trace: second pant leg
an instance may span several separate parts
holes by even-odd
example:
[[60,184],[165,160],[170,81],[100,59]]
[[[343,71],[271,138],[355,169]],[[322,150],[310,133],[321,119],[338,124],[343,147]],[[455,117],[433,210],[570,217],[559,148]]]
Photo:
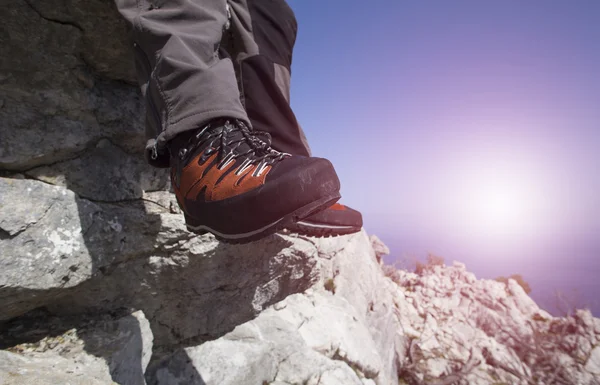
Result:
[[297,32],[297,23],[293,11],[284,0],[228,0],[231,11],[231,26],[224,36],[223,45],[234,60],[241,99],[254,129],[269,132],[272,137],[272,147],[277,150],[297,155],[310,156],[310,147],[290,105],[290,89],[292,54]]

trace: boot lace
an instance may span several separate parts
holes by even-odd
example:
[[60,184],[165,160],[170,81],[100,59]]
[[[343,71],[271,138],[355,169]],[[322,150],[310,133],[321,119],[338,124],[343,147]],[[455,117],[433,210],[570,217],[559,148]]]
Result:
[[[254,174],[259,175],[266,167],[291,155],[287,153],[277,151],[271,148],[271,137],[269,133],[262,131],[251,131],[249,127],[243,122],[238,120],[228,121],[216,128],[216,124],[209,124],[189,139],[188,144],[181,149],[179,155],[182,160],[195,153],[195,150],[210,141],[209,144],[201,157],[203,163],[209,156],[218,151],[218,158],[219,162],[217,166],[220,169],[236,159],[242,157],[246,158],[237,171],[239,173],[248,167],[253,164],[259,164]],[[239,147],[246,142],[248,150],[242,152]],[[241,133],[241,135],[236,135],[236,133]]]

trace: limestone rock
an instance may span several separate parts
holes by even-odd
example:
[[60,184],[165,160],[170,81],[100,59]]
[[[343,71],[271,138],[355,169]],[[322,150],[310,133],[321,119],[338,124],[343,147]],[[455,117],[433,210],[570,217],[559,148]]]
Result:
[[47,385],[60,385],[64,384],[81,385],[101,385],[114,384],[102,359],[90,356],[81,357],[75,361],[58,356],[50,357],[29,357],[5,351],[0,351],[0,383],[7,385],[28,385],[32,384]]
[[106,325],[101,329],[94,330],[85,336],[89,352],[104,357],[109,368],[113,380],[120,384],[142,385],[146,384],[144,376],[152,355],[153,337],[148,320],[140,310],[130,315],[122,318],[112,324]]
[[[94,276],[107,273],[126,260],[153,254],[157,248],[170,248],[169,244],[194,237],[185,228],[181,215],[166,214],[170,211],[151,200],[118,204],[96,203],[78,197],[68,189],[31,180],[0,178],[0,247],[2,254],[0,261],[0,320],[11,318],[39,306],[43,306],[62,295],[67,294],[67,289],[78,285]],[[160,197],[162,193],[152,193],[146,196]],[[136,263],[145,264],[144,258]]]
[[[307,348],[292,325],[278,318],[264,314],[251,323],[242,325],[229,334],[213,342],[208,342],[195,348],[187,348],[176,353],[156,373],[157,384],[228,384],[253,383],[260,384],[280,381],[284,383],[303,383],[309,380],[314,372],[320,368],[331,370],[342,366]],[[350,371],[346,377],[354,373]]]
[[[392,384],[397,384],[394,342],[398,326],[388,286],[378,287],[384,281],[381,269],[375,260],[364,258],[372,253],[366,234],[361,234],[330,239],[313,240],[285,237],[292,247],[299,249],[316,261],[314,267],[320,279],[315,286],[302,294],[291,295],[260,313],[257,318],[241,325],[219,339],[196,346],[179,350],[164,361],[156,371],[156,384],[178,384],[191,376],[195,379],[190,384],[214,384],[265,383]],[[360,273],[355,267],[361,263]]]
[[[386,278],[366,233],[321,239],[278,234],[244,246],[219,243],[211,236],[195,236],[186,232],[181,215],[173,213],[173,195],[167,192],[143,193],[144,200],[121,203],[95,203],[79,198],[65,188],[29,180],[0,178],[3,199],[18,203],[10,211],[2,200],[3,250],[19,250],[28,243],[13,243],[27,235],[37,243],[44,237],[34,232],[52,228],[52,217],[74,222],[72,235],[82,243],[82,254],[91,257],[93,274],[84,277],[75,287],[50,285],[38,289],[33,296],[21,287],[0,288],[2,306],[9,318],[42,304],[60,317],[75,317],[92,312],[106,313],[125,308],[142,309],[154,336],[154,361],[144,375],[154,384],[252,384],[256,383],[361,384],[372,385],[442,383],[458,377],[473,384],[522,383],[538,378],[549,384],[557,378],[572,378],[575,383],[595,384],[599,381],[596,319],[583,310],[568,318],[555,318],[538,308],[517,283],[478,280],[461,264],[428,266],[419,274],[399,270]],[[112,381],[117,373],[132,375],[125,369],[139,366],[110,364],[128,360],[120,358],[108,362]],[[47,362],[27,356],[22,368],[47,368]],[[6,264],[2,272],[12,271],[12,285],[18,285],[17,270]],[[100,343],[97,355],[114,349]],[[149,353],[143,353],[140,368],[146,367]],[[34,270],[45,267],[46,260],[39,258]],[[17,306],[9,293],[21,295]],[[20,207],[35,202],[34,210]],[[14,210],[22,210],[18,216],[8,215]],[[139,343],[119,351],[132,351]],[[6,354],[5,362],[18,359]]]
[[146,385],[144,374],[152,353],[152,336],[149,325],[142,312],[138,311],[132,314],[113,321],[103,321],[95,322],[80,329],[71,329],[60,335],[46,337],[34,343],[25,343],[14,346],[10,351],[0,351],[0,383],[10,385],[25,385],[34,384],[51,385],[74,384],[119,384]]
[[371,235],[369,238],[373,249],[376,256],[379,261],[382,257],[390,254],[390,251],[388,247],[375,235]]
[[80,157],[48,166],[39,167],[28,171],[27,175],[52,184],[67,187],[81,197],[93,200],[108,201],[116,201],[137,199],[142,197],[144,191],[152,191],[168,189],[169,183],[168,169],[159,169],[149,166],[141,155],[130,155],[105,139],[99,142],[94,149]]
[[0,169],[25,170],[35,166],[69,159],[94,146],[100,138],[107,137],[129,152],[141,151],[144,144],[143,111],[136,87],[111,79],[126,80],[134,84],[132,56],[128,47],[125,23],[119,15],[113,2],[99,0],[85,1],[33,1],[8,0],[0,10],[0,16],[3,22],[0,38],[0,99],[2,103],[0,110]]
[[515,281],[509,280],[508,284],[485,280],[475,280],[462,264],[456,263],[452,267],[437,266],[427,266],[420,275],[399,270],[393,277],[400,284],[396,304],[401,322],[401,332],[408,338],[409,343],[404,355],[405,359],[399,362],[401,378],[410,384],[451,383],[453,379],[461,379],[470,384],[512,383],[576,383],[595,384],[600,383],[600,378],[589,369],[595,366],[583,367],[595,339],[594,332],[595,323],[589,312],[581,311],[573,318],[560,319],[554,318],[538,307]]
[[5,234],[0,240],[0,247],[2,254],[0,261],[0,302],[2,309],[0,320],[9,318],[41,305],[57,294],[58,290],[76,285],[91,277],[93,270],[92,258],[86,247],[82,233],[91,225],[96,206],[90,202],[78,201],[71,191],[34,181],[0,178],[0,230]]
[[585,365],[585,369],[589,372],[595,375],[600,375],[600,346],[596,346],[592,351]]
[[[280,236],[273,236],[249,245],[230,245],[217,242],[211,235],[199,237],[187,232],[181,215],[164,212],[156,216],[156,227],[150,227],[143,231],[132,221],[131,227],[124,224],[120,235],[126,239],[142,232],[125,250],[125,255],[132,256],[106,269],[94,279],[66,293],[65,297],[52,305],[55,311],[67,312],[107,310],[122,307],[142,308],[150,321],[158,344],[174,345],[184,340],[198,338],[205,339],[222,335],[236,326],[254,317],[264,308],[283,299],[288,295],[306,290],[317,278],[318,271],[314,270],[315,261],[303,243],[295,244]],[[142,210],[139,221],[145,221]]]
[[[372,342],[367,329],[351,316],[354,310],[346,301],[317,293],[290,296],[281,304],[282,310],[269,309],[260,314],[256,319],[239,326],[230,333],[217,340],[205,343],[197,347],[182,349],[169,358],[156,372],[157,384],[251,384],[272,383],[293,384],[298,383],[361,384],[361,378],[377,376],[379,368],[367,367],[377,354],[372,348]],[[338,324],[326,326],[327,320],[335,320]],[[379,362],[370,365],[378,366]],[[356,331],[359,335],[354,338]]]

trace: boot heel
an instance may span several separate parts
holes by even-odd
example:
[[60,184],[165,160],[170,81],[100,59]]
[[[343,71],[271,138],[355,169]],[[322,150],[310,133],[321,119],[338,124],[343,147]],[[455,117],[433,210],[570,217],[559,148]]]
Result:
[[207,231],[201,228],[199,221],[191,217],[186,214],[184,214],[187,230],[194,233],[199,235],[203,235],[207,233]]

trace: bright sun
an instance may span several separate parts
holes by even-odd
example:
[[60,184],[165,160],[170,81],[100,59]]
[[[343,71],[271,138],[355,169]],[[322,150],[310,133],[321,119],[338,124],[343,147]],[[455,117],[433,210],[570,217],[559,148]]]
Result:
[[459,194],[454,196],[454,201],[458,207],[458,220],[466,231],[466,235],[475,236],[482,240],[514,240],[532,234],[542,222],[540,215],[542,211],[543,199],[539,176],[524,168],[504,163],[500,165],[496,164],[492,167],[473,167],[461,173]]
[[431,170],[426,173],[420,185],[424,187],[419,193],[417,203],[414,207],[416,218],[425,218],[428,227],[441,237],[457,244],[476,244],[482,247],[517,247],[540,237],[553,229],[562,207],[558,198],[561,192],[552,181],[554,177],[532,151],[521,151],[513,147],[499,147],[469,152],[465,151],[442,161],[437,160],[431,163]]
[[468,188],[464,202],[464,209],[465,215],[463,219],[471,233],[482,239],[516,239],[531,234],[540,223],[539,210],[541,199],[539,186],[531,175],[527,175],[520,169],[506,168],[489,173],[475,172],[468,176]]
[[474,181],[475,188],[472,192],[470,202],[467,202],[470,219],[473,225],[481,226],[487,231],[509,234],[522,230],[530,224],[533,219],[531,216],[531,206],[533,202],[532,189],[521,181],[514,180],[512,181],[491,182],[493,181]]

